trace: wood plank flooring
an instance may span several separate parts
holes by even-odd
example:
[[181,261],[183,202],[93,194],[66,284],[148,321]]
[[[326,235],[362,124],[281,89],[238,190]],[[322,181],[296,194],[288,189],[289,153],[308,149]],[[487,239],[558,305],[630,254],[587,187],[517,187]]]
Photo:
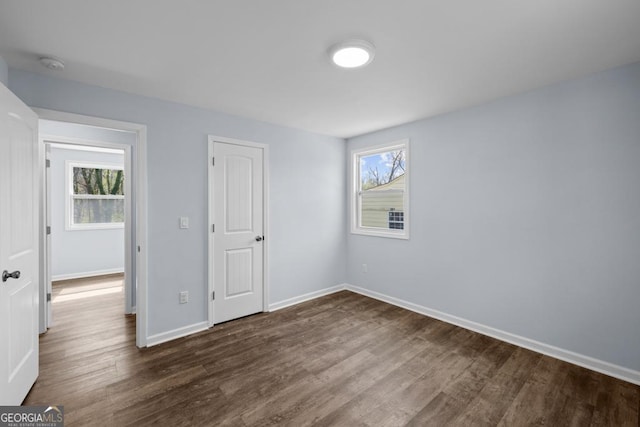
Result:
[[24,404],[63,404],[66,426],[122,426],[126,425],[213,426],[317,425],[322,426],[409,426],[472,425],[476,426],[571,425],[639,426],[640,387],[350,292],[344,291],[268,314],[250,316],[183,339],[145,349],[135,348],[135,318],[123,315],[122,291],[100,292],[100,283],[84,281],[67,284],[53,291],[59,296],[54,304],[55,326],[41,337],[41,375]]

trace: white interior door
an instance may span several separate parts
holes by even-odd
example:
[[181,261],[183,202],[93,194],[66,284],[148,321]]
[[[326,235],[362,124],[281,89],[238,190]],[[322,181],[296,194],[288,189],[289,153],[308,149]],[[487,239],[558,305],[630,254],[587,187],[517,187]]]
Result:
[[214,323],[219,323],[263,311],[264,283],[264,148],[214,141],[212,149],[215,160],[212,164],[211,206],[213,211],[213,257],[212,261],[214,298],[213,303]]
[[2,84],[0,85],[0,270],[2,277],[0,284],[0,405],[20,405],[38,376],[38,320],[39,272],[38,268],[39,214],[39,179],[37,133],[37,116]]

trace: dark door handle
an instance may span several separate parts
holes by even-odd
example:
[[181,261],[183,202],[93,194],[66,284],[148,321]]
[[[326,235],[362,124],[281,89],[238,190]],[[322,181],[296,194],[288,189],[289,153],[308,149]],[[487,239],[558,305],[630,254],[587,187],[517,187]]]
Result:
[[17,270],[11,273],[10,273],[6,270],[4,270],[2,274],[2,282],[6,282],[9,278],[17,279],[20,278],[21,273]]
[[262,241],[264,239],[263,236],[257,236],[256,235],[255,240],[258,242]]

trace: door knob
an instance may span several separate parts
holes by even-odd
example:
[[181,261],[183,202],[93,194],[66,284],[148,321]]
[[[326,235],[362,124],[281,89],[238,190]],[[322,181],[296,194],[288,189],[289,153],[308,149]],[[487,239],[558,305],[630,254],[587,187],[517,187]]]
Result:
[[255,240],[258,242],[262,241],[264,239],[263,236],[257,236],[256,235]]
[[6,270],[4,270],[2,274],[2,282],[6,282],[9,278],[17,279],[20,278],[21,273],[17,270],[11,273],[10,273]]

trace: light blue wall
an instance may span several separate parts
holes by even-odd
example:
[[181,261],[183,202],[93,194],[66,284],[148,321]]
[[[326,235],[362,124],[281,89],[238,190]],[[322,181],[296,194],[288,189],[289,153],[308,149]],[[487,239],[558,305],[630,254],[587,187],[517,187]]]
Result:
[[0,83],[1,83],[8,87],[8,67],[6,63],[2,57],[0,55]]
[[86,275],[95,272],[113,271],[117,270],[124,271],[124,228],[112,229],[84,230],[66,230],[66,161],[81,161],[95,163],[118,164],[124,167],[124,158],[122,154],[104,153],[56,148],[51,148],[50,158],[51,162],[50,172],[51,182],[51,224],[52,228],[51,239],[51,266],[53,279],[72,276]]
[[[411,139],[411,239],[407,241],[349,235],[347,282],[459,317],[631,369],[640,371],[640,302],[640,63],[508,98],[474,108],[400,126],[348,140],[348,149],[380,144],[404,138]],[[368,263],[368,273],[361,273],[361,264]]]
[[[276,302],[343,283],[345,275],[346,232],[345,223],[345,153],[343,140],[174,103],[134,95],[32,73],[10,69],[10,89],[28,105],[38,107],[145,124],[148,130],[149,334],[153,335],[207,320],[207,240],[209,227],[207,220],[207,135],[211,134],[268,144],[270,148],[270,235],[266,236],[270,244],[270,302]],[[190,291],[190,304],[178,305],[178,292],[182,290]],[[179,216],[190,216],[190,229],[178,229]]]

